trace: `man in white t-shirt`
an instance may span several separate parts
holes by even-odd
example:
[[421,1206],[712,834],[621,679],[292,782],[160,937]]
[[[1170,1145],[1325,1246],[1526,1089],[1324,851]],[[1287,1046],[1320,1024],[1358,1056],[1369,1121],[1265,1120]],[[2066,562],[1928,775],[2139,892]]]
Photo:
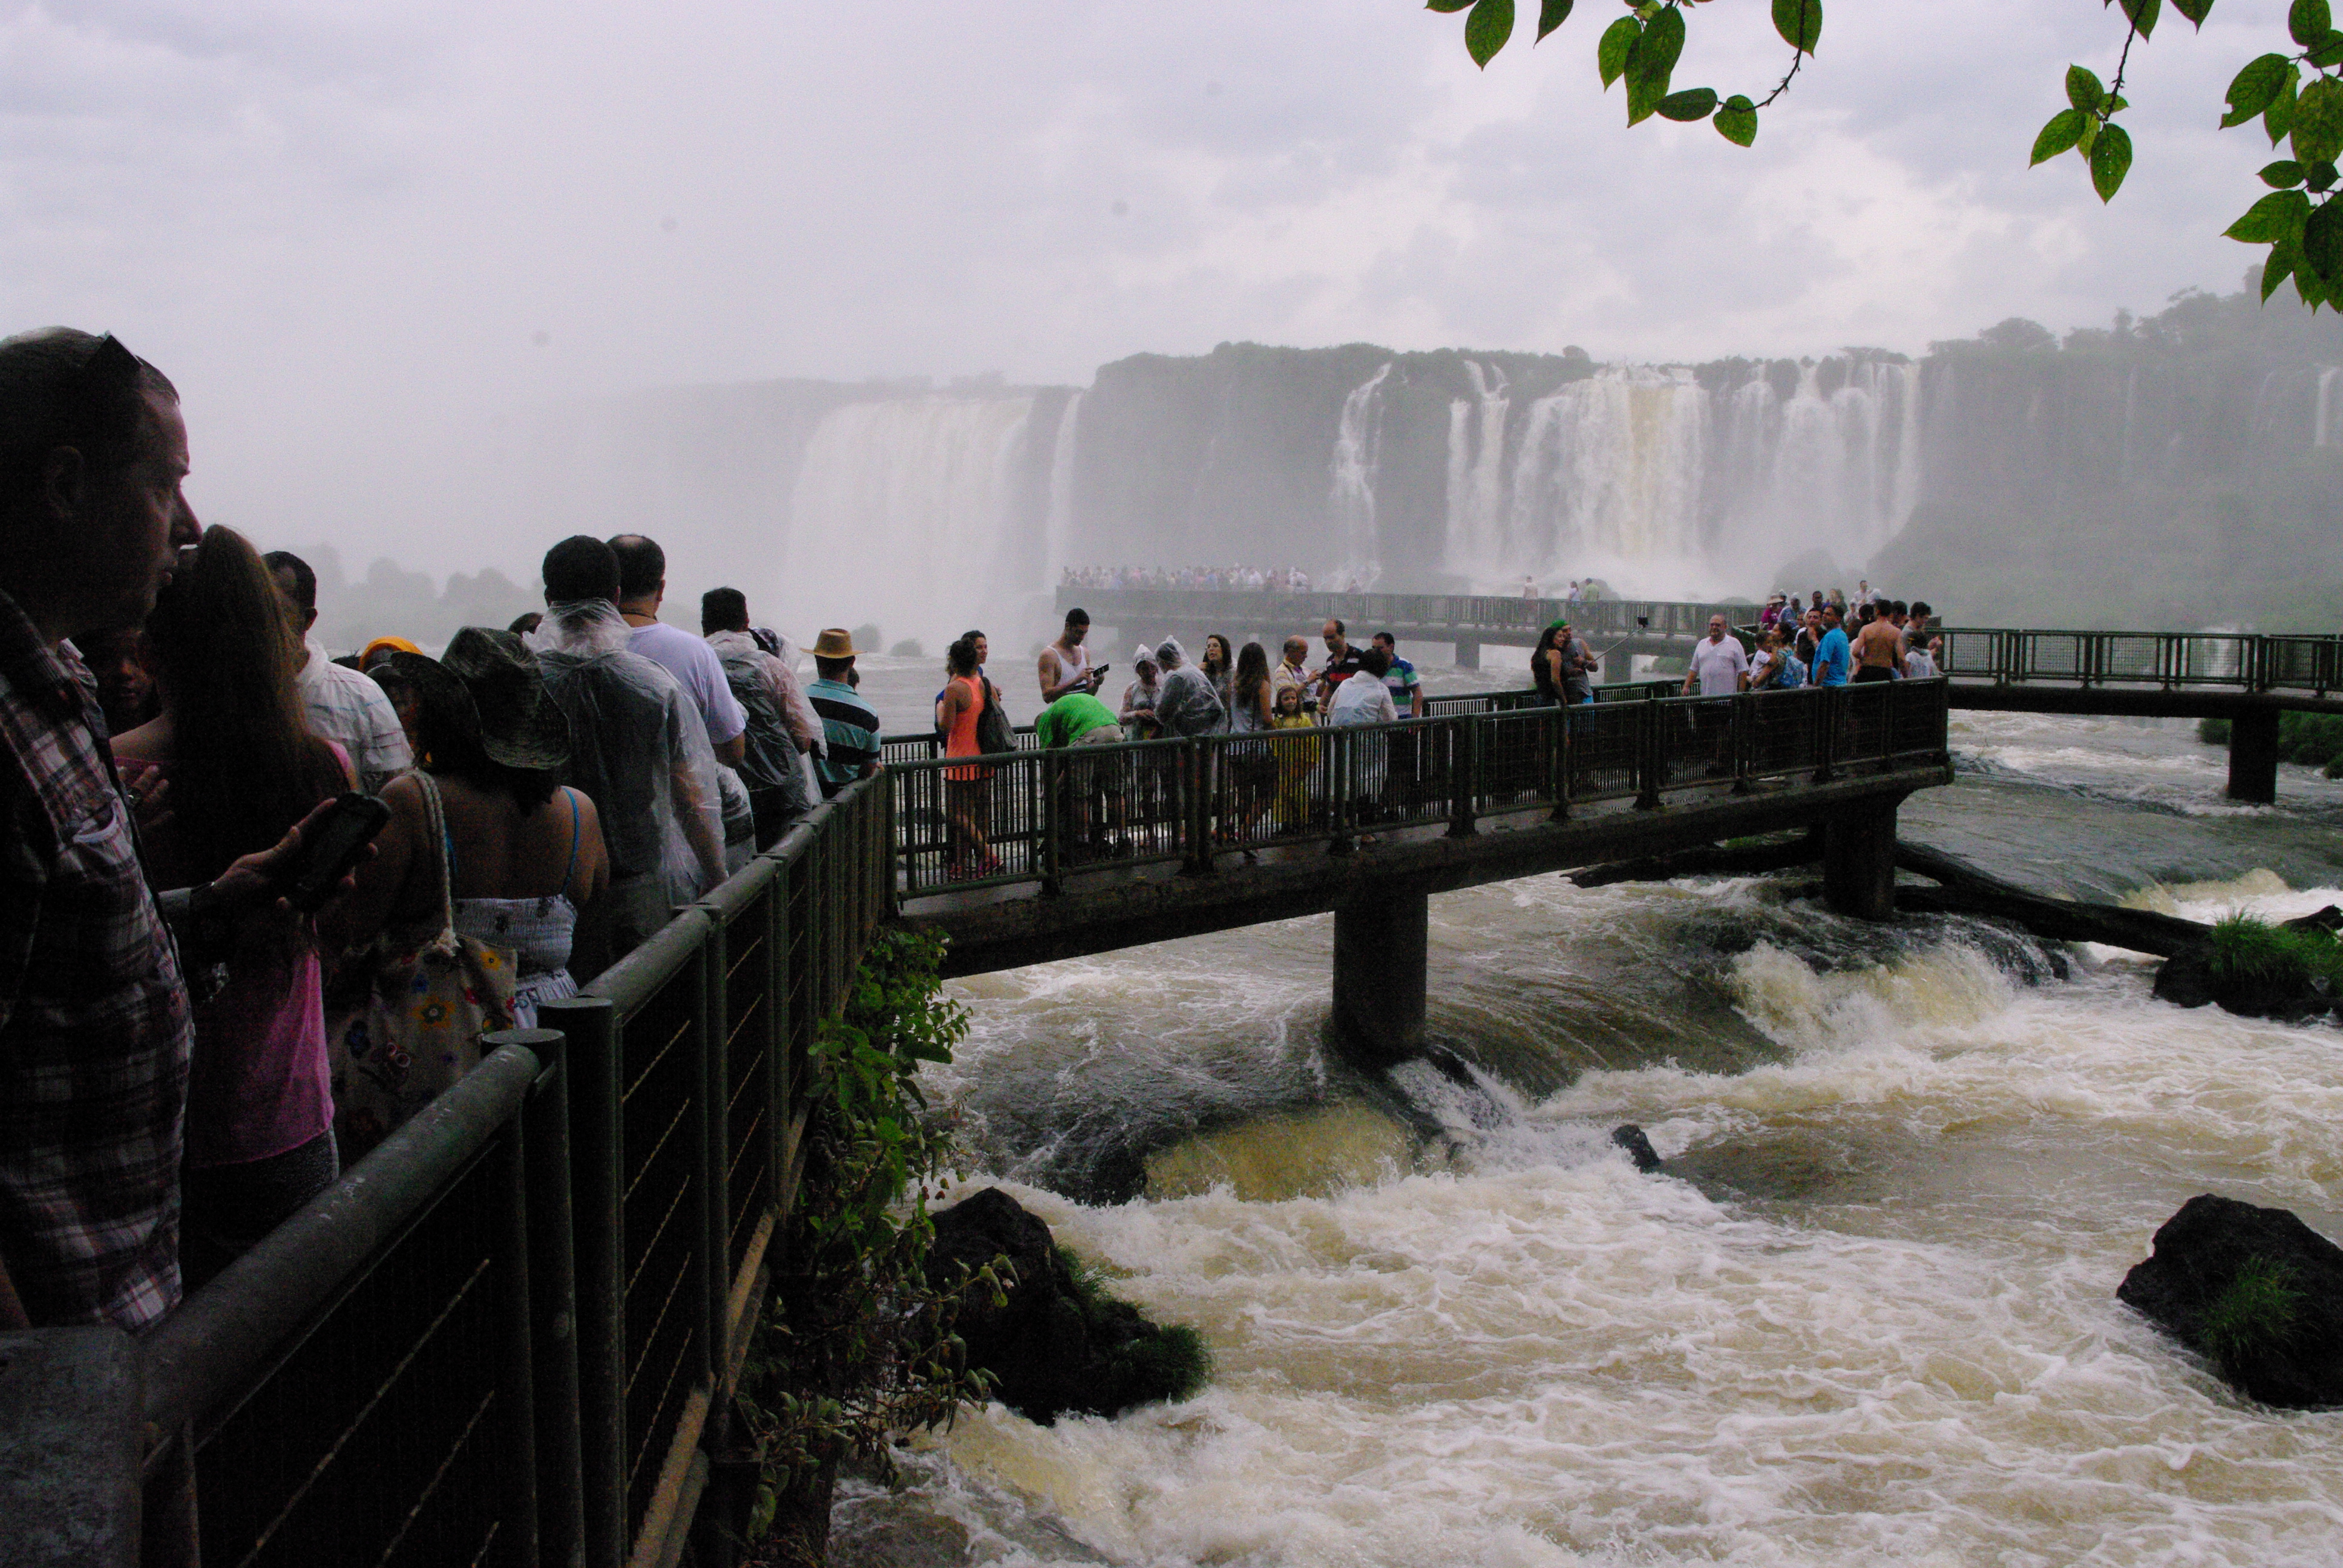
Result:
[[746,785],[736,770],[746,757],[748,715],[731,690],[719,654],[702,638],[657,619],[666,588],[664,550],[644,535],[621,535],[606,541],[619,562],[620,578],[618,610],[631,630],[629,649],[665,668],[675,678],[699,714],[717,762],[725,835],[727,872],[738,872],[755,850],[754,807]]
[[[1691,696],[1696,684],[1702,697],[1729,697],[1745,689],[1750,670],[1746,653],[1737,638],[1728,635],[1725,616],[1718,614],[1711,616],[1706,638],[1694,645],[1683,689],[1684,695]],[[1718,704],[1697,710],[1694,717],[1704,736],[1713,739],[1714,760],[1705,771],[1709,777],[1721,777],[1731,770],[1727,754],[1731,737],[1730,710]]]
[[310,731],[340,745],[356,769],[359,789],[377,794],[388,779],[413,766],[412,751],[397,711],[384,689],[367,676],[332,662],[325,648],[308,634],[317,619],[316,575],[308,564],[287,551],[272,551],[263,558],[279,591],[287,603],[303,646],[303,659],[295,678]]
[[1728,636],[1725,617],[1720,614],[1711,616],[1706,638],[1694,647],[1682,693],[1692,696],[1696,682],[1700,696],[1707,697],[1732,695],[1743,689],[1749,668],[1747,655],[1738,638]]

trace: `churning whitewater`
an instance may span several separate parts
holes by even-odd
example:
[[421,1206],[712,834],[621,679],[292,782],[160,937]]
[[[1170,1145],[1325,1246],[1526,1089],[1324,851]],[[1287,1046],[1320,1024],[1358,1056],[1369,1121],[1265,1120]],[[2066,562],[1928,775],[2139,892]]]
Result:
[[[2252,1408],[2114,1297],[2158,1222],[2203,1190],[2289,1208],[2329,1235],[2343,1230],[2341,1034],[2158,1004],[2138,955],[2056,949],[1982,923],[1910,919],[1884,930],[1832,916],[1785,878],[1582,889],[1548,876],[1434,899],[1432,1030],[1461,1060],[1367,1077],[1321,1052],[1331,921],[1300,920],[966,981],[975,1036],[935,1090],[960,1107],[985,1169],[1153,1315],[1199,1326],[1218,1357],[1213,1384],[1192,1402],[1041,1428],[994,1405],[924,1450],[906,1494],[852,1493],[838,1514],[842,1540],[917,1523],[960,1561],[1141,1564],[2324,1563],[2343,1560],[2343,1417]],[[2236,908],[2288,915],[2339,900],[2331,852],[2343,789],[2289,769],[2278,809],[2217,813],[2218,766],[2182,726],[1971,717],[1957,726],[1961,781],[1907,805],[1906,831],[2043,886],[2107,892],[2208,919]],[[1643,1177],[1606,1138],[1624,1121],[1643,1123],[1668,1166]]]

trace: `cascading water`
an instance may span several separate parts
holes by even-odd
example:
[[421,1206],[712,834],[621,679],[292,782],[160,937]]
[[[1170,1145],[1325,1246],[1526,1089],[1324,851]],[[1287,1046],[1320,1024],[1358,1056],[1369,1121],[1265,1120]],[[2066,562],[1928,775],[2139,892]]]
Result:
[[1825,392],[1822,365],[1805,365],[1786,401],[1763,375],[1714,396],[1685,370],[1617,367],[1573,383],[1531,403],[1511,465],[1502,458],[1507,398],[1468,360],[1476,398],[1450,404],[1447,566],[1489,591],[1507,589],[1524,574],[1546,578],[1597,575],[1631,592],[1670,593],[1745,588],[1803,551],[1820,548],[1844,565],[1860,565],[1904,528],[1918,500],[1920,481],[1920,377],[1917,367],[1873,360],[1833,365],[1845,378]]
[[982,617],[1015,606],[1031,590],[1028,574],[1015,573],[1019,480],[1034,400],[1030,395],[992,397],[921,397],[845,405],[826,415],[809,438],[791,497],[791,541],[779,589],[789,624],[815,627],[876,622],[890,639],[914,636],[935,645]]
[[1074,462],[1080,410],[1085,394],[1078,389],[1070,396],[1061,415],[1051,451],[1044,551],[1045,581],[1054,581],[1068,560],[1068,548],[1073,530],[1073,489]]
[[1380,456],[1381,436],[1376,394],[1389,377],[1393,365],[1387,360],[1370,379],[1352,390],[1345,399],[1338,425],[1334,452],[1330,467],[1329,503],[1344,557],[1328,580],[1338,582],[1358,581],[1363,588],[1371,588],[1381,575],[1381,548],[1373,487]]
[[2343,443],[2343,430],[2339,430],[2333,421],[2332,387],[2341,367],[2327,367],[2320,368],[2316,385],[2316,419],[2314,446],[2321,447]]

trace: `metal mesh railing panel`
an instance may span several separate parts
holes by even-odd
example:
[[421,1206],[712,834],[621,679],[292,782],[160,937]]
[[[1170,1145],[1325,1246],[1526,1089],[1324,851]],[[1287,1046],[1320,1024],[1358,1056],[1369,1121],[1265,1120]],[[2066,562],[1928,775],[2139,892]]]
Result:
[[493,1146],[476,1159],[270,1377],[197,1448],[203,1561],[218,1568],[355,1563],[437,1568],[439,1564],[518,1563],[521,1539],[509,1513],[525,1492],[504,1478],[517,1425],[528,1418],[513,1399],[506,1360],[513,1340],[508,1315],[526,1310],[508,1264],[498,1258],[500,1218],[518,1198]]
[[1633,798],[1638,793],[1642,742],[1648,702],[1596,703],[1571,708],[1568,714],[1569,794],[1573,801]]
[[1746,703],[1742,719],[1746,729],[1743,765],[1746,776],[1752,778],[1788,777],[1813,773],[1817,768],[1824,694],[1809,687],[1791,690],[1756,693]]
[[620,1093],[621,1296],[625,1327],[624,1362],[628,1522],[631,1533],[643,1520],[690,1391],[707,1360],[704,1310],[693,1294],[705,1238],[699,1220],[703,1065],[695,1048],[697,967],[688,964],[627,1020],[621,1036]]
[[759,898],[737,915],[727,929],[723,984],[727,1018],[725,1135],[728,1275],[738,1275],[759,1221],[775,1197],[771,1132],[774,1017],[770,990],[773,967],[770,940],[772,904],[784,884],[777,877]]

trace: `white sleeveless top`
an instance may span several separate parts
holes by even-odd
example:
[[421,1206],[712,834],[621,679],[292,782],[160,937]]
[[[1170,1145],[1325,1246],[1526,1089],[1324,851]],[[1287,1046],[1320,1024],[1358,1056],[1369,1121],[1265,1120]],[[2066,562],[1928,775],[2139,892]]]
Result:
[[1087,675],[1091,668],[1090,650],[1086,643],[1077,647],[1074,651],[1075,656],[1071,661],[1062,650],[1052,643],[1044,651],[1052,658],[1057,672],[1056,678],[1051,684],[1052,689],[1065,687],[1074,680]]

